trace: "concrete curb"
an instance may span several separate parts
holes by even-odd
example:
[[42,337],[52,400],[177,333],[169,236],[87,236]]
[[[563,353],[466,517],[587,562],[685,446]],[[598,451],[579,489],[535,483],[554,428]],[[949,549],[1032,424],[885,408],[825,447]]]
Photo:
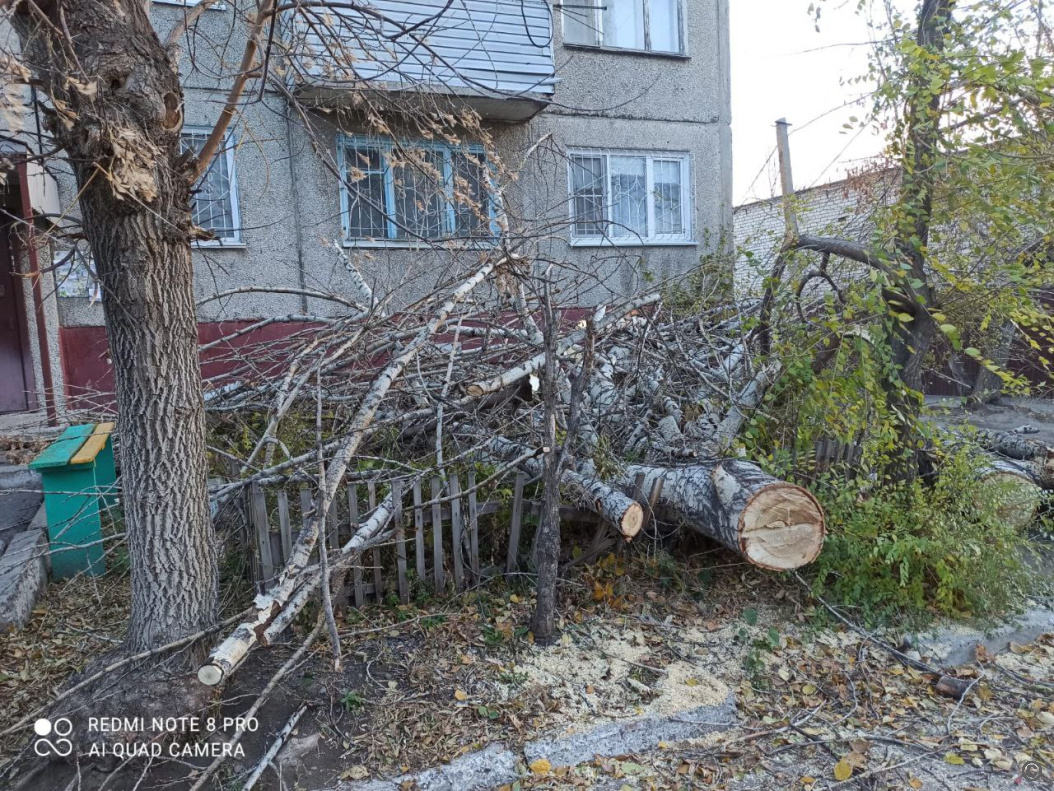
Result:
[[995,654],[1006,650],[1011,643],[1025,644],[1034,641],[1043,634],[1054,633],[1054,609],[1037,606],[1026,611],[1011,621],[986,632],[980,630],[959,628],[935,630],[915,636],[912,643],[921,656],[931,658],[938,663],[948,667],[974,662],[977,645],[983,646],[988,653]]
[[484,749],[461,757],[444,766],[430,769],[414,775],[405,775],[389,780],[358,781],[340,784],[332,791],[401,791],[405,788],[412,788],[421,791],[482,791],[513,782],[518,778],[517,765],[523,758],[499,743]]
[[672,714],[647,716],[601,725],[584,732],[546,737],[527,743],[522,754],[514,752],[500,743],[456,759],[447,765],[388,780],[355,781],[339,784],[330,791],[400,791],[406,787],[425,791],[483,791],[514,782],[527,771],[525,767],[535,760],[545,759],[554,767],[572,767],[595,758],[622,755],[656,748],[660,742],[679,741],[730,728],[735,724],[735,697],[731,695],[717,706],[705,706]]
[[13,537],[0,560],[0,628],[21,627],[27,622],[47,582],[48,571],[49,545],[43,506],[41,506],[27,530]]
[[596,756],[607,757],[633,753],[656,748],[660,742],[679,741],[700,736],[713,731],[730,727],[734,723],[735,707],[734,698],[730,697],[717,706],[706,706],[670,715],[644,717],[602,725],[585,732],[536,740],[527,744],[524,749],[524,755],[528,763],[545,758],[555,767],[572,766],[591,760]]
[[36,491],[42,491],[42,480],[40,474],[23,465],[6,465],[0,465],[0,490],[7,490],[18,489]]

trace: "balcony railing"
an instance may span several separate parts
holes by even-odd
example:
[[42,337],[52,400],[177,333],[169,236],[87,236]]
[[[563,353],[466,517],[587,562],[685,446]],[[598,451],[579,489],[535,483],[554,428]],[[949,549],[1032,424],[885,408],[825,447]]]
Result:
[[339,105],[357,91],[388,98],[398,105],[446,97],[473,106],[484,118],[524,121],[545,107],[556,85],[552,48],[552,11],[546,0],[376,0],[369,4],[331,0],[301,0],[283,16],[284,39],[291,66],[290,81],[297,94],[321,103]]

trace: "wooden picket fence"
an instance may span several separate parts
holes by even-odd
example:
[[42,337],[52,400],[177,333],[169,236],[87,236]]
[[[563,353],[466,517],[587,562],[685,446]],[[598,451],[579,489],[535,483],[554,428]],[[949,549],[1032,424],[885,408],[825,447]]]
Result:
[[[463,488],[459,474],[448,470],[446,487],[439,475],[431,477],[427,491],[422,479],[386,481],[395,491],[393,516],[388,529],[393,537],[383,545],[371,548],[362,556],[362,563],[353,567],[348,586],[348,601],[358,608],[370,601],[381,602],[387,593],[395,593],[402,602],[410,601],[413,580],[435,592],[447,591],[449,581],[458,592],[496,574],[517,572],[526,561],[532,561],[536,551],[536,531],[525,548],[526,530],[533,530],[542,502],[526,498],[523,491],[531,482],[523,472],[515,475],[510,504],[494,499],[480,501],[475,471],[469,470]],[[294,520],[303,524],[312,512],[314,489],[302,488],[296,493],[284,488],[266,489],[254,484],[247,490],[246,505],[249,546],[252,554],[251,576],[259,592],[268,589],[289,557],[295,536]],[[332,552],[349,542],[360,524],[376,509],[380,492],[376,481],[346,482],[343,495],[333,500],[326,522],[326,542]],[[581,523],[598,526],[595,544],[607,529],[594,513],[562,505],[561,523]],[[627,494],[644,504],[648,519],[661,491],[661,480],[645,499],[641,491],[644,479],[641,475]],[[481,554],[481,527],[486,527],[487,541]],[[507,521],[503,518],[508,504]]]
[[800,483],[807,484],[815,482],[821,475],[830,472],[842,473],[848,477],[860,470],[863,457],[863,445],[857,441],[847,443],[833,438],[823,438],[815,442],[813,450],[805,459],[798,459],[794,476]]

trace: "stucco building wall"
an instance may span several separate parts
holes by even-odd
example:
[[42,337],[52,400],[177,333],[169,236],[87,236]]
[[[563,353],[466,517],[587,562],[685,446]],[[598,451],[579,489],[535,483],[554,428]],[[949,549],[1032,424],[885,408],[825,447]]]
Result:
[[[557,84],[551,105],[526,123],[485,122],[500,159],[517,169],[528,151],[535,151],[517,182],[506,185],[505,200],[530,254],[565,265],[582,285],[561,295],[562,300],[590,303],[629,295],[650,281],[681,277],[697,268],[703,258],[730,250],[732,219],[729,42],[729,0],[684,0],[684,55],[609,50],[564,44],[561,11],[554,9],[552,46]],[[367,127],[351,112],[318,110],[301,115],[282,95],[268,88],[256,101],[245,103],[232,128],[241,242],[233,246],[198,245],[194,252],[198,300],[241,287],[349,292],[348,260],[359,269],[378,294],[394,293],[397,307],[427,293],[434,284],[476,264],[478,251],[398,248],[364,249],[344,244],[337,162],[339,134],[362,132]],[[570,148],[688,153],[691,171],[692,243],[577,246],[569,244],[568,168],[565,153]],[[193,37],[181,41],[186,126],[208,128],[216,122],[244,45],[245,17],[228,2],[203,11]],[[327,315],[341,309],[332,303],[297,295],[254,292],[206,302],[199,307],[201,322],[244,321],[275,316]],[[83,296],[57,299],[65,348],[72,354],[106,363],[102,305]],[[186,14],[183,6],[155,3],[150,11],[163,42]],[[64,204],[76,215],[76,184],[59,162],[56,168]]]

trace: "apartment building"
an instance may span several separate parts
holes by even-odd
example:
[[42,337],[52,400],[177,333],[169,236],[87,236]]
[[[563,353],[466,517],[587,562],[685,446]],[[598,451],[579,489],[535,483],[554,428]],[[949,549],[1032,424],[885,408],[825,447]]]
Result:
[[[193,217],[208,236],[195,244],[196,287],[200,301],[241,288],[243,292],[200,303],[200,338],[207,341],[266,317],[288,317],[288,327],[338,307],[293,291],[352,293],[359,274],[379,292],[406,303],[452,269],[470,266],[482,248],[504,236],[506,244],[585,275],[562,298],[585,304],[627,295],[647,282],[683,276],[732,243],[729,0],[608,0],[603,4],[563,4],[534,0],[376,0],[368,6],[322,2],[288,6],[262,54],[279,80],[252,84],[225,143],[194,195]],[[59,215],[76,216],[76,187],[60,161],[33,173],[13,155],[5,195],[10,243],[0,247],[14,321],[0,352],[12,375],[1,379],[0,412],[78,402],[85,394],[112,390],[100,293],[86,251],[40,232],[34,257],[19,247],[17,224],[32,223],[45,232]],[[238,0],[207,6],[179,41],[185,95],[184,138],[187,149],[199,149],[218,117],[244,46],[246,19]],[[479,131],[415,139],[414,114],[445,113],[456,120],[466,108],[481,120]],[[154,1],[150,14],[163,41],[186,17],[195,3]],[[42,150],[31,121],[23,131],[5,136],[12,150]],[[18,279],[35,267],[42,276]],[[281,334],[281,322],[263,332]]]

